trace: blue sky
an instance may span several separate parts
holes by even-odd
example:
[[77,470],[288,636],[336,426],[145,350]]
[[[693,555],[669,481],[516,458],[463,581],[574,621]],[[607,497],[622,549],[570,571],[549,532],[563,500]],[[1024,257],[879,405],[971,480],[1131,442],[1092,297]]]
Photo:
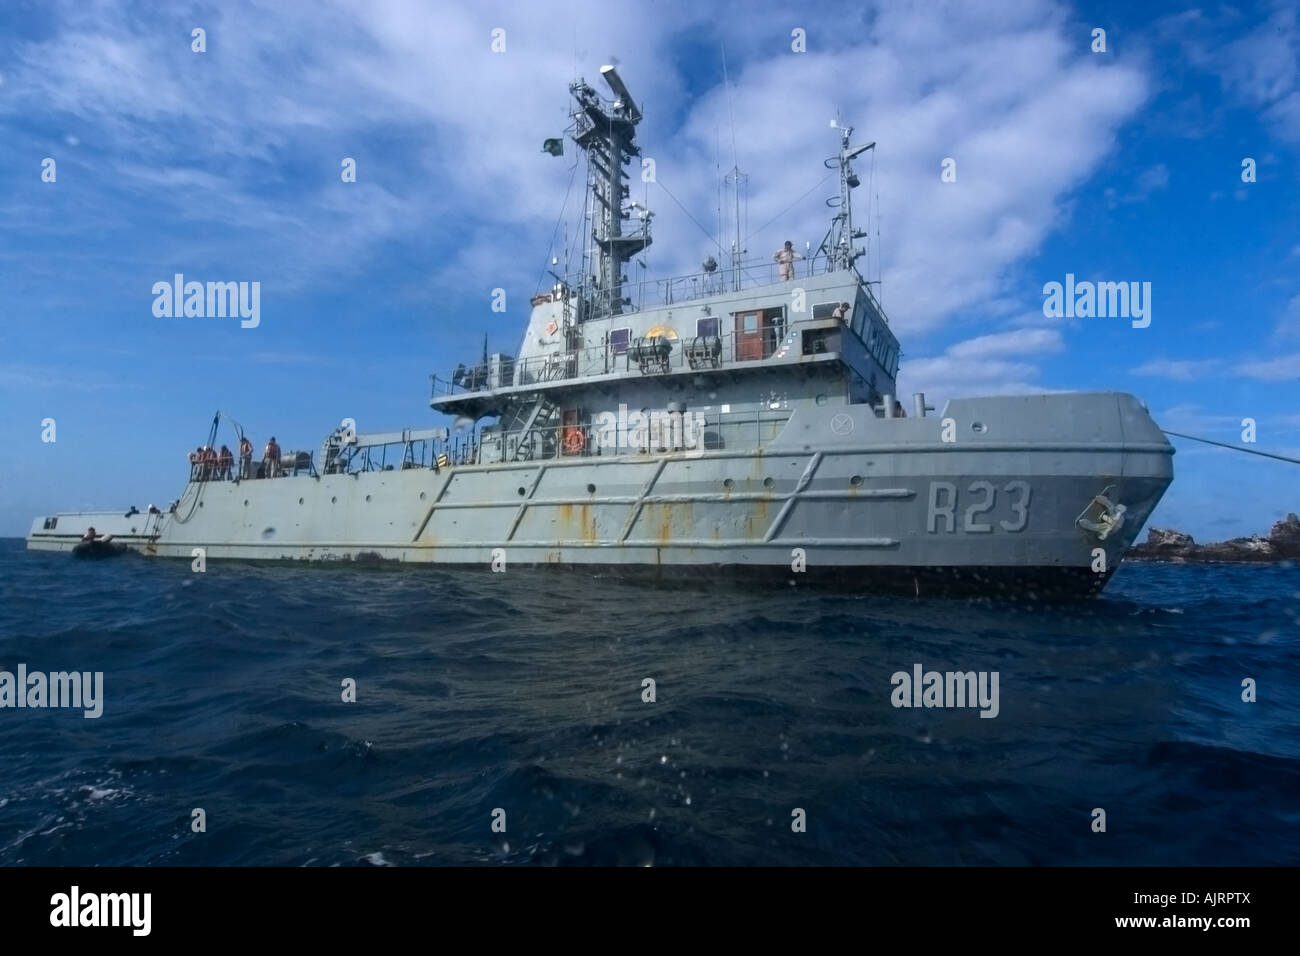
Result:
[[[1300,457],[1300,19],[1290,4],[1191,7],[1047,2],[788,5],[596,2],[458,6],[410,3],[6,4],[0,15],[0,535],[24,534],[33,516],[55,510],[167,503],[185,483],[186,459],[219,408],[243,423],[256,440],[312,449],[345,416],[363,431],[432,424],[427,377],[478,355],[484,331],[493,350],[514,352],[548,252],[573,162],[539,150],[567,124],[568,82],[614,58],[646,115],[639,137],[660,178],[643,196],[657,215],[648,273],[683,274],[716,248],[717,169],[737,162],[749,177],[749,252],[765,257],[785,239],[818,243],[827,225],[823,160],[837,146],[827,123],[837,113],[878,145],[873,175],[871,267],[904,350],[899,391],[948,396],[1053,390],[1124,390],[1142,396],[1164,428],[1239,442],[1244,417],[1256,419],[1258,447]],[[1262,531],[1300,503],[1298,466],[1177,442],[1176,481],[1152,521],[1209,539]],[[1045,319],[1041,287],[1070,273],[1082,280],[1151,282],[1152,325],[1136,330],[1124,319]],[[260,281],[261,325],[245,330],[236,319],[155,318],[151,287],[179,272],[199,281]],[[343,158],[357,160],[357,183],[340,181]],[[41,419],[56,419],[57,442],[41,442]],[[490,311],[495,287],[507,289],[507,313]],[[941,183],[941,161],[956,159],[957,181]],[[505,29],[506,52],[491,52],[492,29]],[[807,52],[792,52],[791,30],[805,30]],[[193,28],[206,30],[206,53],[192,52]],[[1256,182],[1241,181],[1245,157],[1256,160]],[[1094,28],[1106,30],[1106,52],[1092,52]],[[55,159],[55,182],[41,181],[44,158]]]

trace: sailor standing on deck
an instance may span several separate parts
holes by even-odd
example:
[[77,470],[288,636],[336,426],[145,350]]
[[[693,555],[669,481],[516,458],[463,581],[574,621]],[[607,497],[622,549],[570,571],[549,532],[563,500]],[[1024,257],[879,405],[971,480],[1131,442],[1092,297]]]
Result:
[[200,470],[200,480],[205,482],[210,480],[212,471],[212,466],[211,449],[207,446],[200,446],[199,452]]
[[794,280],[794,261],[805,258],[795,251],[791,241],[787,240],[782,248],[774,254],[773,260],[780,265],[780,276],[783,281]]
[[264,477],[271,478],[278,476],[281,451],[273,435],[265,446],[263,466]]
[[832,313],[832,318],[844,323],[848,323],[848,317],[851,311],[849,303],[845,302],[839,305]]
[[223,444],[218,457],[218,472],[217,476],[219,480],[230,480],[232,476],[233,455],[229,448]]
[[247,436],[241,436],[239,445],[240,465],[240,476],[241,480],[252,478],[251,458],[253,451],[253,447]]

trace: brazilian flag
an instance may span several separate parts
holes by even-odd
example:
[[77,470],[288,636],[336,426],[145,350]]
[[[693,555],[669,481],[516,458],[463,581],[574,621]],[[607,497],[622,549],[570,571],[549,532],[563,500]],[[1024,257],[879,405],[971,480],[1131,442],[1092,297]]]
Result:
[[548,153],[553,156],[563,156],[563,140],[559,138],[549,138],[543,141],[542,151]]

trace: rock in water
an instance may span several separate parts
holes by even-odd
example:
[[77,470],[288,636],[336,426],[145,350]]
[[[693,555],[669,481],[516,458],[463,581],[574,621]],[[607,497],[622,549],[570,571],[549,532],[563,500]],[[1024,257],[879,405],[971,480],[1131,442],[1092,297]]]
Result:
[[1197,548],[1193,537],[1185,533],[1170,529],[1150,528],[1148,535],[1148,539],[1143,547],[1143,551],[1151,551],[1162,554],[1171,554],[1189,552]]
[[1294,559],[1300,559],[1300,520],[1295,513],[1289,513],[1284,520],[1276,522],[1270,532],[1269,539],[1273,550],[1277,556]]
[[1146,542],[1133,545],[1127,557],[1173,561],[1217,561],[1237,563],[1263,563],[1300,559],[1300,520],[1295,513],[1289,513],[1286,519],[1276,522],[1267,537],[1256,535],[1200,545],[1188,534],[1170,529],[1150,528]]

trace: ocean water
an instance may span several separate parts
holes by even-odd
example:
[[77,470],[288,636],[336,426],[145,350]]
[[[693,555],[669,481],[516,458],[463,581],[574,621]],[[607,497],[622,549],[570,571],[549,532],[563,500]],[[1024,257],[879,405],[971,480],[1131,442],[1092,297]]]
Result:
[[[1300,568],[1124,564],[1101,599],[1057,607],[729,588],[633,585],[575,573],[213,564],[195,574],[187,562],[87,561],[23,551],[22,541],[0,540],[0,669],[103,671],[103,716],[86,720],[80,710],[0,708],[0,865],[821,864],[1298,865],[1300,857]],[[999,711],[893,707],[891,674],[923,669],[998,672]],[[1256,681],[1257,702],[1242,702],[1243,679]],[[1106,832],[1092,832],[1094,807],[1106,811]],[[193,809],[204,809],[207,832],[192,832]],[[356,702],[341,700],[346,678],[356,680]],[[655,680],[655,702],[642,701],[644,678]],[[504,811],[505,833],[493,831],[494,810]]]

